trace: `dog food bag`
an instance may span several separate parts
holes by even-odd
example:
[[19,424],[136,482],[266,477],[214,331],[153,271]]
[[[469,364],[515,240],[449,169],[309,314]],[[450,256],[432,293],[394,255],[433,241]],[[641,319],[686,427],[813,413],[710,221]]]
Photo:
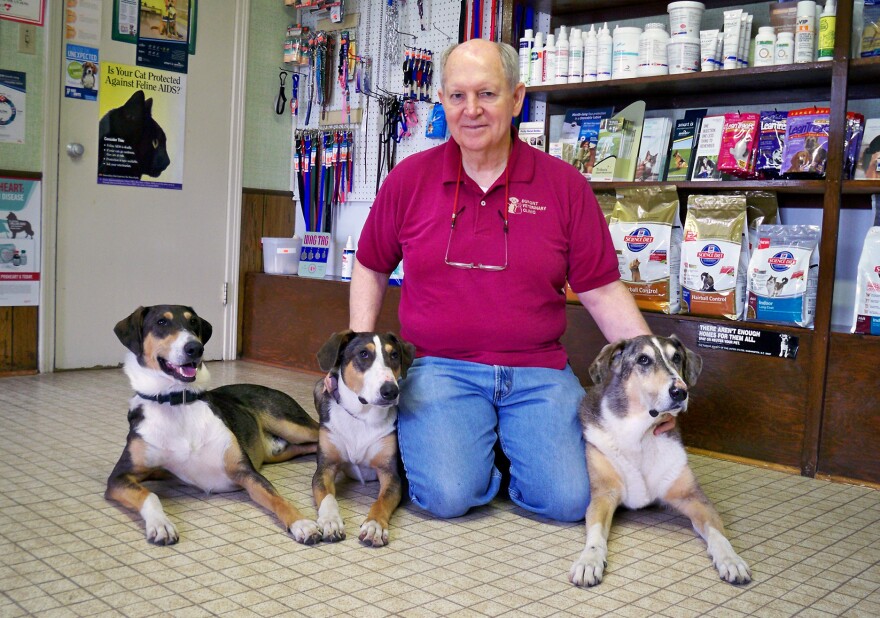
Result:
[[726,318],[733,320],[740,319],[744,308],[746,281],[745,274],[748,263],[748,239],[746,227],[747,215],[747,204],[745,196],[713,195],[691,195],[688,200],[688,212],[685,220],[680,273],[681,289],[681,313]]
[[853,326],[850,332],[869,335],[880,335],[880,226],[872,226],[868,231],[858,265]]
[[757,242],[757,229],[760,224],[781,224],[782,222],[776,192],[760,191],[755,191],[733,192],[720,193],[724,195],[744,195],[747,203],[747,221],[749,241],[749,255],[751,255]]
[[758,143],[758,134],[760,123],[760,115],[756,113],[744,113],[740,114],[730,113],[724,115],[721,144],[718,161],[718,171],[744,178],[753,178],[755,174],[755,154]]
[[609,228],[617,255],[621,278],[642,310],[672,314],[679,312],[680,290],[678,278],[682,234],[677,189],[672,184],[646,187],[624,188],[618,190],[616,202],[609,221]]
[[824,178],[827,161],[830,118],[830,108],[819,108],[815,107],[790,111],[787,118],[782,170],[786,178]]
[[609,223],[610,218],[617,200],[617,195],[616,191],[594,191],[594,194],[597,200],[605,218],[606,224]]
[[749,264],[748,275],[748,300],[747,319],[812,328],[815,313],[816,295],[818,283],[818,271],[820,227],[811,225],[765,225],[758,227],[758,242]]
[[760,116],[760,125],[758,141],[758,148],[756,166],[756,171],[762,178],[769,179],[779,178],[781,174],[786,127],[787,111],[774,111],[761,111]]

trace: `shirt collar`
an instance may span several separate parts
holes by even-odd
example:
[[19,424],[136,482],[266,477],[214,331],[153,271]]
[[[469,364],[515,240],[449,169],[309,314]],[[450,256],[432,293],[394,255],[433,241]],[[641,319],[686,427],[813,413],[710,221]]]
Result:
[[[515,128],[511,127],[512,148],[508,163],[510,170],[510,182],[531,182],[534,177],[536,154],[535,149],[519,139]],[[444,146],[442,171],[441,178],[443,183],[455,183],[458,177],[458,170],[461,159],[461,152],[459,146],[451,136]]]

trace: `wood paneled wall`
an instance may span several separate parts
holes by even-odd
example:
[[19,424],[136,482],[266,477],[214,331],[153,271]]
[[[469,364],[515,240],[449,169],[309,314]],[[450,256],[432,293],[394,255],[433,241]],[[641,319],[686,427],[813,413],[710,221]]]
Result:
[[31,305],[26,307],[0,307],[0,376],[27,373],[37,373],[38,322],[39,308]]

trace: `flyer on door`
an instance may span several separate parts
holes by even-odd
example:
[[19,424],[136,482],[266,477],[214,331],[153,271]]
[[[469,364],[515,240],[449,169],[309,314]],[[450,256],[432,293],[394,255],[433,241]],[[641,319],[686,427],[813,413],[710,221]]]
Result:
[[103,184],[172,189],[182,189],[185,127],[186,75],[154,69],[104,62],[101,66],[101,82],[99,104],[98,184]]
[[11,177],[0,177],[0,306],[38,306],[40,290],[41,182],[36,180],[30,180]]

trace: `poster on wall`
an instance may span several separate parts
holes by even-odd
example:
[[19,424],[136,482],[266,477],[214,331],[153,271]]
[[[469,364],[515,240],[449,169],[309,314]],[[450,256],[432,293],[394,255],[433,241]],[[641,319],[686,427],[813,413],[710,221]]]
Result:
[[186,76],[154,69],[104,62],[102,66],[101,95],[99,99],[98,156],[98,183],[103,184],[175,189],[182,190],[185,124]]
[[96,101],[98,92],[99,52],[97,48],[88,47],[69,43],[66,46],[65,97],[91,101]]
[[65,10],[65,38],[68,42],[86,45],[96,46],[100,44],[102,1],[98,0],[77,0],[73,2],[67,2]]
[[45,0],[3,0],[0,4],[0,18],[40,26],[44,25]]
[[40,181],[6,177],[0,177],[0,306],[35,306],[39,304],[41,211],[41,185]]
[[25,144],[25,124],[26,74],[22,72],[4,70],[0,69],[0,142],[20,144]]
[[141,0],[140,5],[137,42],[136,64],[140,66],[186,73],[188,68],[188,62],[190,10],[190,0]]
[[[136,44],[138,39],[138,23],[140,0],[113,0],[113,22],[111,30],[112,39],[118,41],[132,44]],[[198,0],[191,0],[190,5],[188,44],[188,52],[190,56],[195,54],[197,28]]]

